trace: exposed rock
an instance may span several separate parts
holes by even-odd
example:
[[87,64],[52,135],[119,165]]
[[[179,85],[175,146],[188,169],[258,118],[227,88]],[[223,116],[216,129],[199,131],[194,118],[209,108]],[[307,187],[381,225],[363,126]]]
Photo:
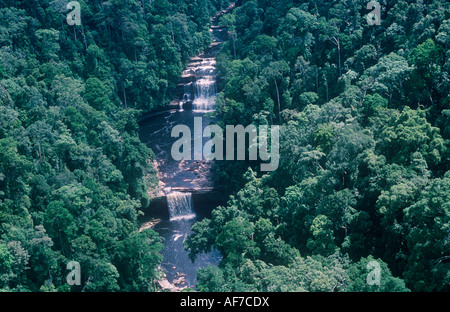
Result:
[[187,288],[186,286],[182,287],[175,286],[175,285],[169,282],[166,278],[163,278],[157,281],[159,285],[163,291],[169,290],[171,292],[179,292],[184,289]]
[[187,283],[186,282],[186,280],[184,276],[180,276],[180,277],[173,280],[173,284],[175,285],[179,285]]
[[151,228],[157,224],[162,220],[158,218],[157,219],[153,219],[142,224],[141,225],[138,231],[139,232],[143,231],[142,230]]

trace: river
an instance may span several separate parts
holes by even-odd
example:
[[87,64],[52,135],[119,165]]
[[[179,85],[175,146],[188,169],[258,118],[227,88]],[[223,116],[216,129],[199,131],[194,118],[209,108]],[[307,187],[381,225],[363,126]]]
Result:
[[[192,58],[182,74],[180,85],[183,95],[178,102],[178,108],[159,113],[141,123],[140,132],[140,139],[155,152],[162,188],[162,194],[165,202],[154,202],[149,215],[143,221],[158,218],[158,222],[153,227],[164,239],[163,260],[161,267],[166,275],[167,281],[179,287],[194,287],[196,282],[196,270],[211,264],[217,265],[221,259],[219,251],[213,251],[199,255],[194,263],[190,260],[183,244],[189,234],[194,223],[208,216],[211,212],[221,201],[209,200],[207,196],[199,199],[199,195],[195,197],[192,193],[210,190],[214,187],[210,177],[211,163],[205,160],[196,160],[191,149],[192,160],[174,160],[171,153],[172,146],[180,137],[171,137],[172,129],[178,125],[185,125],[191,129],[192,142],[204,132],[194,132],[194,117],[202,117],[202,131],[210,122],[214,122],[214,115],[217,91],[215,68],[216,63],[215,56],[223,39],[224,30],[217,26],[218,17],[234,7],[227,8],[212,19],[212,26],[210,30],[213,40],[212,44],[200,55]],[[203,144],[210,139],[201,137]]]

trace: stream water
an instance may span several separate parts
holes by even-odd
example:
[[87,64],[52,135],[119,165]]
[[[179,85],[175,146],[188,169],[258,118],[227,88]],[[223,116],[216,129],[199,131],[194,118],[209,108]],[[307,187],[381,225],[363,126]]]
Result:
[[[220,262],[221,256],[219,252],[213,251],[199,255],[194,263],[190,260],[183,244],[190,232],[193,224],[207,216],[217,203],[205,201],[195,205],[190,192],[185,190],[200,190],[212,186],[209,177],[209,162],[202,160],[184,160],[178,161],[174,160],[171,154],[172,144],[180,138],[178,137],[171,138],[171,130],[177,125],[186,125],[191,129],[192,143],[198,133],[194,132],[194,117],[202,117],[202,130],[213,120],[210,113],[214,112],[217,92],[215,69],[215,54],[221,41],[220,30],[214,26],[210,29],[213,39],[213,43],[204,53],[191,59],[182,75],[182,81],[184,93],[179,103],[180,109],[168,111],[146,120],[140,127],[140,139],[155,152],[167,202],[168,215],[154,217],[161,217],[161,221],[152,227],[164,238],[164,248],[162,252],[164,259],[161,265],[166,275],[167,280],[172,283],[181,277],[184,282],[176,285],[182,287],[194,287],[196,280],[196,272],[199,268]],[[201,137],[203,144],[210,139]],[[180,192],[175,190],[181,188],[186,191]]]

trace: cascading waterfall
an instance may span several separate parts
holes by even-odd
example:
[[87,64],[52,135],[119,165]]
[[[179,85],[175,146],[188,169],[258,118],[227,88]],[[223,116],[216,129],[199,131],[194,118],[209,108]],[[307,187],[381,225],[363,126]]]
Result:
[[[222,257],[219,251],[215,250],[199,254],[194,263],[190,259],[188,253],[185,249],[183,243],[190,233],[193,224],[204,217],[204,213],[213,207],[216,202],[204,201],[196,216],[194,212],[192,193],[178,191],[187,190],[197,191],[209,184],[209,170],[206,163],[201,163],[185,161],[179,162],[170,158],[172,142],[168,139],[174,126],[178,124],[193,125],[194,117],[201,116],[208,120],[214,118],[208,113],[215,110],[217,90],[216,81],[216,63],[215,58],[220,48],[221,43],[228,38],[228,28],[217,26],[219,18],[226,12],[222,11],[213,20],[211,30],[213,42],[203,53],[190,59],[175,90],[179,107],[177,110],[172,109],[172,102],[170,113],[147,124],[142,134],[148,141],[149,146],[156,152],[162,180],[165,186],[163,191],[166,196],[167,208],[169,219],[163,218],[158,223],[154,225],[154,229],[164,238],[164,248],[162,252],[164,259],[161,264],[168,281],[174,283],[175,279],[179,279],[179,274],[183,274],[187,282],[178,286],[193,286],[196,282],[196,272],[198,268],[205,267],[211,264],[218,265]],[[197,175],[195,172],[196,168],[201,169]],[[234,8],[234,2],[227,10]],[[158,201],[158,211],[160,206]]]
[[184,93],[181,99],[180,107],[186,104],[192,104],[192,108],[196,111],[213,111],[215,107],[217,91],[215,68],[216,62],[214,58],[201,57],[192,58],[191,61],[183,72],[182,77],[184,81],[183,83]]
[[183,102],[187,102],[192,101],[191,94],[192,82],[189,82],[184,84],[184,94],[182,100]]
[[196,87],[196,91],[195,96],[193,103],[193,108],[196,110],[207,111],[213,109],[215,102],[215,94],[216,96],[215,87],[215,80],[211,77],[202,77],[195,82]]
[[166,195],[169,213],[170,221],[173,221],[186,219],[190,219],[195,217],[195,212],[194,214],[193,209],[192,194],[187,192],[172,192]]
[[[215,60],[211,58],[205,58],[200,61],[191,64],[189,71],[191,73],[193,73],[194,78],[192,91],[194,92],[193,100],[192,102],[194,110],[201,111],[210,111],[214,110],[215,102],[216,102],[215,98],[217,94],[216,79],[214,71],[215,71]],[[188,95],[185,91],[185,97],[187,94],[190,98],[190,94]]]

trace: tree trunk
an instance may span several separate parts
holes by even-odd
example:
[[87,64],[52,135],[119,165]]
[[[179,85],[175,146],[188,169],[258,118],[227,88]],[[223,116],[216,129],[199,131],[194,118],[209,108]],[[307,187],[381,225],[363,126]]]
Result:
[[172,39],[172,40],[175,45],[175,41],[173,27],[172,22],[170,22],[170,24]]
[[341,77],[341,53],[340,44],[339,40],[337,40],[338,56],[338,64],[339,68],[338,69],[339,77]]
[[87,50],[87,42],[85,34],[83,25],[81,25],[82,34],[83,38],[84,45],[85,47],[86,52]]
[[332,37],[330,40],[337,46],[338,54],[338,72],[340,78],[341,76],[341,55],[340,46],[340,42],[339,38],[335,37]]
[[232,34],[233,45],[234,55],[234,59],[236,59],[236,50],[235,41],[236,37],[235,39],[235,34]]
[[277,83],[275,78],[274,77],[274,81],[276,89],[278,105],[278,112],[279,122],[281,125],[281,107],[280,102],[279,91]]
[[41,151],[40,142],[38,142],[38,150],[39,154],[40,164],[42,164],[42,156]]

